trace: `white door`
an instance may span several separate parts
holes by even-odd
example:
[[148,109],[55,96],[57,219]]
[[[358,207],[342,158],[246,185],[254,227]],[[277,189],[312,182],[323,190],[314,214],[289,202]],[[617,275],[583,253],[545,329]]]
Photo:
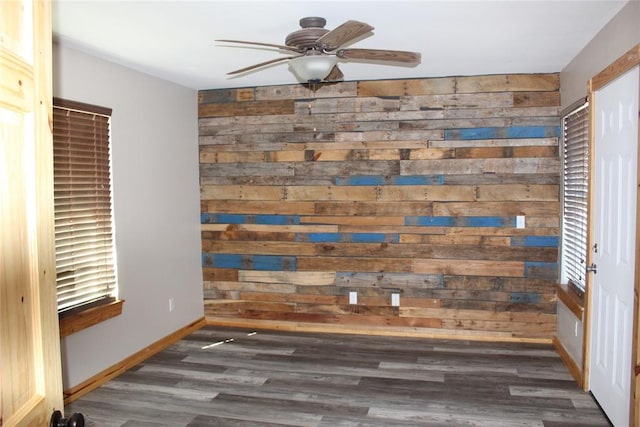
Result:
[[51,127],[51,46],[50,1],[12,0],[0,0],[0,426],[48,426],[53,411],[63,407],[59,339],[55,284],[55,261],[53,235],[53,157]]
[[591,326],[590,371],[589,383],[591,391],[615,426],[628,426],[631,394],[633,317],[637,191],[638,121],[639,67],[636,67],[595,92],[593,113],[595,122],[594,137],[595,150],[592,170],[595,175],[593,214],[594,235],[592,241],[596,246],[592,248],[593,262],[597,267],[597,272],[591,275]]

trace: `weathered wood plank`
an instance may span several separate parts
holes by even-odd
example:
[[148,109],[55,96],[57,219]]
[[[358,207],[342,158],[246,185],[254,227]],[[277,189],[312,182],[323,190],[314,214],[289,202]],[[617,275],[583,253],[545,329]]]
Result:
[[561,106],[560,93],[557,91],[550,91],[548,92],[517,92],[513,93],[513,105],[516,106],[528,107],[541,106]]
[[[386,216],[409,215],[433,215],[432,202],[412,202],[406,201],[401,204],[390,202],[364,202],[356,203],[351,201],[343,202],[318,202],[314,203],[315,209],[311,214],[338,216],[366,216],[377,215]],[[301,212],[302,216],[307,213]]]
[[463,108],[513,107],[513,93],[509,92],[500,92],[498,93],[484,93],[462,94],[449,93],[445,94],[404,96],[399,99],[401,99],[400,110],[410,110],[450,109]]
[[542,215],[557,216],[559,213],[559,205],[556,201],[542,202],[477,202],[433,202],[432,214],[436,216],[463,216],[461,215],[476,216],[495,215],[500,216],[513,215],[537,216]]
[[384,112],[399,111],[400,107],[400,98],[365,97],[349,98],[339,97],[333,98],[311,99],[296,102],[295,108],[296,114],[305,114],[309,115],[320,114],[324,114],[364,112]]
[[221,103],[217,104],[211,103],[198,105],[198,117],[216,117],[227,116],[250,115],[265,115],[294,114],[294,105],[293,101],[287,100],[282,101],[250,101],[238,103]]
[[[331,242],[316,245],[316,253],[320,256],[324,255],[342,257],[424,258],[429,259],[454,259],[459,261],[470,260],[515,261],[548,262],[555,262],[557,258],[557,246],[549,247],[526,247],[481,246],[451,245],[412,244],[367,243],[344,243]],[[305,248],[302,248],[301,253],[307,254]],[[274,246],[279,245],[274,242]]]
[[450,159],[456,157],[456,153],[455,149],[449,148],[421,148],[419,149],[408,149],[409,154],[407,158],[402,159],[405,160],[422,160],[445,159]]
[[367,289],[378,288],[388,292],[413,289],[443,288],[443,276],[439,275],[429,275],[381,272],[375,273],[340,273],[336,275],[335,286],[346,288],[363,288]]
[[267,101],[271,102],[279,100],[312,98],[337,97],[348,97],[357,95],[357,82],[341,82],[336,84],[323,84],[317,85],[312,88],[307,85],[296,84],[292,85],[264,86],[255,88],[255,95],[257,100],[262,101]]
[[448,78],[419,79],[407,80],[390,80],[364,81],[358,82],[357,90],[358,96],[365,97],[369,97],[374,96],[378,97],[393,96],[418,95],[439,94],[453,93],[455,90],[455,78]]
[[486,158],[538,158],[543,157],[558,158],[558,152],[557,147],[537,146],[533,146],[529,147],[485,147],[463,148],[456,148],[454,152],[454,158],[459,159]]
[[477,188],[474,186],[460,186],[438,185],[412,186],[409,185],[405,186],[384,186],[379,189],[377,200],[382,201],[441,201],[453,200],[462,201],[471,201],[476,200],[476,192]]
[[324,224],[347,225],[373,226],[386,225],[393,225],[400,226],[405,225],[405,217],[401,216],[322,216],[319,215],[315,216],[304,216],[300,217],[300,224]]
[[440,128],[430,130],[398,130],[393,132],[387,131],[346,132],[336,133],[335,137],[335,141],[340,143],[345,142],[402,141],[414,141],[439,140],[444,139],[444,131]]
[[200,176],[204,178],[219,176],[227,177],[232,176],[250,176],[252,177],[265,175],[276,176],[295,176],[295,163],[228,163],[208,164],[204,163],[200,165]]
[[509,107],[471,108],[466,108],[446,109],[444,112],[444,118],[450,119],[471,118],[484,118],[482,119],[497,117],[525,117],[528,119],[532,117],[553,117],[556,121],[559,114],[559,106],[542,106],[540,107]]
[[289,284],[300,286],[304,286],[311,285],[316,286],[333,285],[336,279],[336,273],[319,271],[311,272],[296,272],[274,271],[264,272],[266,271],[260,271],[242,270],[238,272],[238,280],[247,282]]
[[[353,327],[357,325],[388,331],[421,328],[429,333],[480,334],[520,338],[549,336],[554,317],[559,215],[558,109],[559,105],[558,74],[473,76],[319,85],[315,93],[307,86],[295,85],[199,92],[199,103],[219,115],[199,117],[202,248],[205,301],[221,300],[216,316],[298,324],[307,323]],[[360,304],[349,306],[347,292],[357,288]],[[390,292],[401,293],[401,308],[390,307]],[[526,215],[527,228],[515,229],[515,215]]]
[[498,291],[541,294],[543,293],[552,295],[556,295],[555,282],[551,280],[546,280],[526,278],[505,278],[500,276],[492,277],[479,277],[468,275],[459,275],[457,276],[444,276],[443,281],[443,288],[479,291]]
[[443,175],[443,182],[444,185],[497,185],[513,184],[546,185],[556,185],[560,184],[560,180],[559,173],[538,174],[459,174]]
[[416,273],[427,274],[462,275],[464,274],[478,276],[494,276],[498,275],[506,277],[522,277],[524,274],[524,262],[516,261],[499,262],[478,260],[436,259],[412,259],[412,271]]
[[406,160],[400,161],[400,173],[403,175],[430,175],[459,173],[474,174],[540,174],[559,173],[559,158],[534,158],[478,158],[415,160]]
[[338,226],[334,225],[274,225],[252,224],[201,224],[201,230],[206,231],[226,231],[235,230],[251,232],[283,232],[306,233],[337,233],[339,230]]
[[456,93],[483,92],[502,92],[506,91],[519,92],[532,92],[539,91],[546,92],[559,90],[560,81],[558,72],[551,74],[522,74],[500,75],[474,76],[456,78]]
[[559,201],[559,186],[555,185],[493,185],[489,186],[483,185],[477,186],[477,196],[476,200],[481,201],[496,201],[500,200],[507,201]]
[[546,138],[512,138],[496,139],[452,140],[429,140],[429,147],[438,148],[452,148],[475,147],[514,147],[537,146],[547,146],[558,147],[558,138],[552,137],[548,137]]
[[239,299],[240,292],[262,292],[276,294],[293,294],[298,290],[297,286],[289,284],[241,282],[237,281],[205,281],[205,289],[214,289],[223,292],[227,292],[234,293],[237,297],[233,299]]
[[316,203],[312,202],[270,202],[260,201],[260,202],[240,200],[206,200],[205,206],[200,212],[207,213],[228,213],[259,214],[267,212],[276,215],[285,215],[290,214],[309,215],[314,214],[317,210]]
[[202,90],[198,92],[198,104],[221,103],[230,103],[255,100],[255,88],[239,88],[237,89],[224,89]]
[[296,234],[291,232],[257,231],[242,231],[238,230],[238,227],[234,227],[235,224],[231,224],[223,231],[202,231],[202,241],[209,240],[217,241],[222,240],[251,241],[286,241],[291,242],[295,241]]
[[491,246],[511,246],[511,237],[505,236],[504,237],[474,236],[446,235],[409,235],[401,234],[399,238],[399,243],[411,243],[418,244],[422,243],[436,245],[472,245],[480,247]]
[[353,272],[374,272],[381,271],[403,273],[411,272],[412,266],[412,261],[407,259],[387,258],[347,258],[325,257],[316,256],[314,257],[299,257],[297,261],[298,271],[330,271]]
[[294,164],[295,175],[308,176],[323,176],[328,175],[332,176],[351,175],[400,175],[400,164],[396,161],[391,161],[387,162],[374,160],[357,160],[355,161],[348,161],[336,162],[332,161],[318,162],[306,162]]
[[203,251],[213,254],[246,254],[269,255],[295,255],[308,256],[313,255],[317,252],[316,245],[297,242],[275,241],[244,241],[228,240],[214,241],[206,240],[202,242]]
[[234,269],[210,268],[203,268],[203,279],[206,281],[238,281],[238,270]]

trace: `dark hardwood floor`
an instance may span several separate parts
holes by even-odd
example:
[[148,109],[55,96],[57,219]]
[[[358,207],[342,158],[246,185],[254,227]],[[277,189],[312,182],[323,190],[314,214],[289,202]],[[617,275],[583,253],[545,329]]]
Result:
[[325,426],[329,427],[376,426],[541,426],[550,427],[573,426],[609,426],[608,422],[590,395],[581,391],[552,347],[547,345],[505,344],[386,337],[254,331],[205,327],[129,371],[74,402],[66,408],[66,413],[83,412],[89,426],[244,426]]

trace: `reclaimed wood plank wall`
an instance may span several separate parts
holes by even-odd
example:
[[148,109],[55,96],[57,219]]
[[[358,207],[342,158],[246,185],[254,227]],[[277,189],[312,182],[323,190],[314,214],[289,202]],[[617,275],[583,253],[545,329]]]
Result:
[[[299,85],[199,91],[199,122],[202,254],[206,316],[211,319],[281,322],[388,333],[476,337],[480,339],[529,340],[550,339],[554,333],[559,224],[559,74],[504,75],[351,82],[321,86],[315,89]],[[357,291],[358,305],[349,304],[348,293]],[[525,228],[516,228],[516,216],[525,216]],[[391,293],[400,295],[400,306],[391,306]]]

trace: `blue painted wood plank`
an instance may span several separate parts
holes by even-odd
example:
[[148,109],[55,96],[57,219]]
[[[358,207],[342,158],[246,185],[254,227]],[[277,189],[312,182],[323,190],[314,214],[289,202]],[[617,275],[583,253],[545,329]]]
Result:
[[257,255],[253,255],[250,259],[252,262],[252,266],[254,270],[281,271],[295,271],[297,267],[295,257],[285,256]]
[[336,177],[334,181],[335,181],[336,185],[347,186],[372,186],[385,185],[385,180],[383,176],[351,176],[347,177]]
[[512,226],[513,221],[512,218],[497,217],[487,216],[473,216],[469,217],[462,217],[460,222],[456,221],[456,226],[477,227],[501,227]]
[[532,138],[555,137],[559,137],[559,127],[553,126],[515,126],[507,128],[507,138]]
[[558,236],[515,236],[511,238],[511,245],[514,246],[537,247],[559,247],[559,240]]
[[255,224],[274,225],[300,225],[300,217],[297,215],[276,215],[260,214],[254,216],[253,221]]
[[308,241],[313,243],[336,242],[340,242],[341,238],[341,233],[300,233],[296,235],[296,241]]
[[486,127],[476,128],[454,129],[445,130],[444,140],[466,140],[485,139],[489,139],[496,138],[496,128]]
[[247,215],[241,214],[237,214],[219,213],[212,216],[213,223],[220,224],[244,224],[248,223],[248,219]]
[[443,185],[445,179],[444,175],[415,175],[411,176],[361,176],[339,177],[335,177],[334,180],[335,185],[344,186],[371,186],[394,185]]
[[202,267],[213,267],[215,266],[214,262],[214,258],[213,254],[206,253],[202,252],[201,257]]
[[216,255],[211,255],[212,259],[212,266],[218,268],[233,268],[238,269],[242,268],[242,256],[237,254],[214,254]]
[[215,223],[214,216],[213,214],[207,213],[201,213],[200,216],[200,223],[203,224],[208,224]]
[[489,127],[470,128],[458,129],[451,129],[445,130],[445,140],[470,140],[483,139],[506,138],[531,138],[560,137],[560,126],[514,126],[501,128]]
[[204,267],[226,268],[237,269],[259,270],[280,271],[295,271],[297,263],[296,257],[285,256],[257,255],[223,254],[214,254],[202,253],[202,262]]
[[296,242],[327,243],[395,243],[399,242],[399,234],[371,233],[298,233],[296,236]]
[[219,213],[215,214],[207,213],[201,213],[201,224],[254,224],[277,225],[296,225],[300,224],[300,216],[296,215],[281,215],[265,214],[253,215],[239,214]]
[[398,235],[393,235],[389,236],[383,233],[353,233],[350,237],[350,241],[356,243],[382,243],[391,241],[395,243],[400,240]]

